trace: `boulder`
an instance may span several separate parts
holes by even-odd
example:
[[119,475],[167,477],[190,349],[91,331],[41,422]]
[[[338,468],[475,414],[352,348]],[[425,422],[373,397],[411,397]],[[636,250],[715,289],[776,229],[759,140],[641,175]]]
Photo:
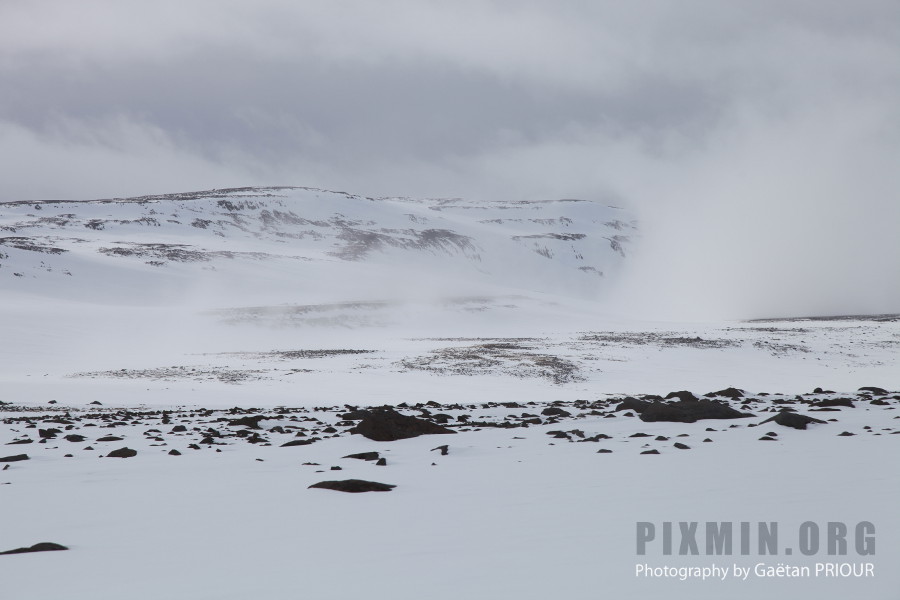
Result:
[[261,429],[260,421],[268,418],[259,414],[254,416],[248,416],[237,419],[229,420],[227,424],[231,427],[246,427],[252,429]]
[[349,458],[362,460],[369,461],[377,461],[380,456],[378,452],[366,452],[353,454],[342,457],[345,458]]
[[679,391],[671,392],[665,396],[664,400],[668,400],[673,398],[677,398],[682,401],[697,401],[698,399],[694,394],[689,391],[681,390],[683,391]]
[[331,481],[323,481],[309,486],[309,488],[326,489],[351,493],[376,492],[382,492],[391,491],[397,485],[354,479]]
[[858,389],[858,391],[865,392],[869,392],[873,394],[880,395],[886,395],[890,392],[882,388],[873,386],[865,386]]
[[129,458],[137,455],[137,451],[126,447],[124,447],[113,451],[108,454],[107,457]]
[[26,454],[20,454],[16,455],[4,457],[0,457],[0,462],[5,462],[5,463],[22,461],[29,460],[29,456]]
[[825,399],[818,401],[812,403],[812,406],[821,407],[833,407],[842,406],[852,408],[856,407],[849,398],[832,398],[830,399]]
[[760,425],[771,421],[783,426],[789,427],[801,430],[805,430],[808,424],[825,424],[825,421],[797,413],[788,411],[782,411],[776,415],[767,419],[760,423]]
[[645,408],[651,404],[651,402],[641,400],[631,397],[626,397],[623,401],[619,403],[615,409],[615,411],[628,410],[632,410],[640,414]]
[[682,399],[677,402],[666,403],[660,402],[654,402],[644,408],[640,415],[641,420],[647,422],[661,421],[691,423],[706,419],[732,419],[752,417],[752,414],[738,411],[722,402],[711,400],[686,400]]
[[712,397],[727,397],[733,399],[739,399],[744,397],[744,390],[732,387],[731,387],[708,394],[705,396]]
[[68,550],[68,548],[59,544],[48,542],[42,542],[29,547],[17,548],[17,549],[1,552],[0,555],[6,555],[26,553],[50,551],[59,551]]
[[416,437],[421,435],[442,434],[452,434],[456,432],[435,423],[415,417],[403,415],[388,407],[384,407],[370,410],[366,416],[353,428],[348,431],[353,434],[359,434],[374,441],[391,441]]
[[570,417],[571,413],[561,408],[557,407],[548,407],[541,412],[542,415],[547,416],[551,416]]

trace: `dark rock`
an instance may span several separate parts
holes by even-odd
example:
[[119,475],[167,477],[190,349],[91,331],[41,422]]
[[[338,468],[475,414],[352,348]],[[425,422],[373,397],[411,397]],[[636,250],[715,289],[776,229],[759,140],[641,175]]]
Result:
[[602,448],[597,451],[597,453],[612,453],[613,451],[609,449]]
[[873,394],[880,395],[886,395],[890,393],[883,388],[871,386],[865,386],[860,388],[859,387],[859,391],[869,392]]
[[440,451],[442,456],[445,456],[449,454],[449,445],[443,445],[432,449],[431,451],[441,450]]
[[650,450],[649,450],[641,452],[641,454],[660,454],[660,452],[658,450],[654,449]]
[[753,417],[751,413],[743,413],[734,409],[722,402],[710,400],[686,400],[682,399],[677,402],[669,403],[655,402],[647,406],[640,415],[640,419],[646,422],[664,421],[690,423],[705,419],[731,419]]
[[829,399],[825,399],[812,403],[812,406],[821,407],[831,407],[842,406],[851,408],[855,408],[855,406],[851,400],[847,398],[833,398]]
[[4,457],[0,457],[0,462],[5,462],[5,463],[22,461],[31,459],[27,454],[19,454],[21,455],[16,455]]
[[124,447],[113,451],[108,454],[107,457],[129,458],[137,455],[137,451],[126,447]]
[[797,413],[787,411],[783,411],[772,417],[761,422],[760,425],[771,421],[783,426],[789,427],[802,430],[806,429],[808,424],[825,424],[825,421]]
[[262,415],[254,415],[228,421],[228,425],[232,427],[246,427],[252,429],[260,429],[261,427],[259,424],[260,421],[268,418]]
[[348,412],[341,415],[341,420],[361,420],[368,416],[369,411],[365,410],[355,410]]
[[386,459],[382,457],[377,460],[375,464],[377,465],[375,466],[385,466],[388,464],[387,463]]
[[338,466],[332,466],[331,465],[330,470],[335,471],[342,470],[342,467]]
[[374,441],[391,441],[416,437],[421,435],[440,434],[452,434],[456,432],[437,424],[415,417],[403,415],[388,407],[371,410],[357,426],[348,431],[353,434],[359,434]]
[[541,413],[542,415],[547,416],[553,416],[570,417],[571,413],[561,408],[557,407],[546,407]]
[[345,458],[349,458],[362,460],[369,461],[374,461],[378,460],[380,456],[378,452],[366,452],[353,454],[342,457]]
[[29,444],[33,443],[33,440],[29,438],[24,438],[26,439],[17,440],[8,443],[5,445],[20,445]]
[[633,438],[651,437],[650,434],[642,433],[643,432],[639,432],[633,434],[628,437]]
[[678,442],[676,442],[673,446],[678,449],[686,450],[691,448],[690,447],[682,443]]
[[54,439],[58,434],[63,432],[59,429],[53,428],[48,429],[39,429],[39,437],[43,439]]
[[632,410],[638,413],[642,412],[644,408],[651,404],[651,402],[641,400],[631,397],[626,397],[623,401],[619,403],[615,409],[616,412],[623,410]]
[[734,387],[730,387],[725,389],[710,393],[706,396],[710,396],[727,397],[736,400],[744,397],[744,391]]
[[837,435],[843,437],[852,436],[856,435],[856,434],[846,431],[845,431]]
[[673,398],[677,398],[682,401],[697,401],[698,399],[694,394],[688,391],[678,391],[674,392],[671,392],[665,396],[664,400],[668,400]]
[[174,449],[173,449],[168,452],[168,455],[174,456],[178,456],[182,455],[178,450]]
[[[259,432],[254,431],[251,435],[247,436],[247,442],[253,444],[261,443],[265,443],[269,442],[269,440],[260,435]],[[246,431],[245,429],[240,431]]]
[[764,436],[758,439],[761,441],[778,441],[774,438],[769,436]]
[[309,486],[309,488],[327,489],[351,493],[374,492],[385,492],[390,491],[397,486],[395,485],[356,479],[350,479],[338,481],[323,481]]
[[89,404],[94,405],[101,406],[102,404],[101,402],[94,400],[96,401],[93,401]]
[[105,436],[97,439],[96,441],[99,442],[108,442],[121,441],[125,438],[109,435],[111,436]]
[[48,542],[42,542],[29,547],[17,548],[17,549],[1,552],[0,555],[7,555],[38,552],[51,551],[59,551],[68,550],[68,548],[59,544]]
[[175,433],[186,432],[188,428],[184,425],[177,425],[172,428],[171,433]]
[[81,435],[77,434],[72,434],[65,436],[65,438],[64,439],[70,442],[80,443],[87,439],[86,436]]
[[285,443],[281,444],[281,447],[287,447],[309,445],[320,439],[315,437],[314,438],[304,439],[297,439],[289,441]]

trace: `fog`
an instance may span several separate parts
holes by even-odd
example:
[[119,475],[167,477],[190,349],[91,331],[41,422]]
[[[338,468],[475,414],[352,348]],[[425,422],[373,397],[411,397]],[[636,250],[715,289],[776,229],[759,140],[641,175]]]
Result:
[[734,5],[711,1],[571,2],[252,2],[66,2],[8,1],[0,5],[0,144],[0,200],[112,197],[250,185],[303,185],[370,195],[457,196],[488,200],[581,197],[627,206],[638,215],[644,235],[616,301],[623,311],[660,318],[712,318],[900,311],[900,205],[897,160],[900,149],[900,8],[895,2],[766,1]]

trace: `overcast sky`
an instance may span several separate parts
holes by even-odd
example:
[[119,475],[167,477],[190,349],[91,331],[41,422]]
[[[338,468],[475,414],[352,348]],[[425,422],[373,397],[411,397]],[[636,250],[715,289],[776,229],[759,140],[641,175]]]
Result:
[[580,197],[627,205],[639,214],[645,230],[644,267],[632,283],[642,296],[667,296],[670,306],[742,305],[735,297],[745,295],[752,310],[837,310],[900,310],[900,4],[894,0],[614,1],[296,1],[292,0],[98,1],[2,0],[0,10],[0,200],[110,197],[248,185],[305,185],[365,194],[523,198]]

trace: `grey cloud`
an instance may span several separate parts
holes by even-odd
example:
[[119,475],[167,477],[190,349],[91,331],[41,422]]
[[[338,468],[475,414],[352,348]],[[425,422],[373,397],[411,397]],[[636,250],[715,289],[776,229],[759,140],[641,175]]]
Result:
[[0,5],[0,160],[9,167],[0,185],[0,198],[113,196],[252,184],[291,184],[338,188],[365,194],[460,195],[479,197],[584,196],[630,202],[641,215],[648,235],[640,270],[625,290],[630,307],[639,297],[684,315],[900,307],[900,287],[885,269],[900,273],[900,249],[887,225],[900,221],[893,161],[900,147],[900,6],[891,1],[771,0],[749,3],[647,0],[640,2],[282,2],[60,2],[35,0]]

